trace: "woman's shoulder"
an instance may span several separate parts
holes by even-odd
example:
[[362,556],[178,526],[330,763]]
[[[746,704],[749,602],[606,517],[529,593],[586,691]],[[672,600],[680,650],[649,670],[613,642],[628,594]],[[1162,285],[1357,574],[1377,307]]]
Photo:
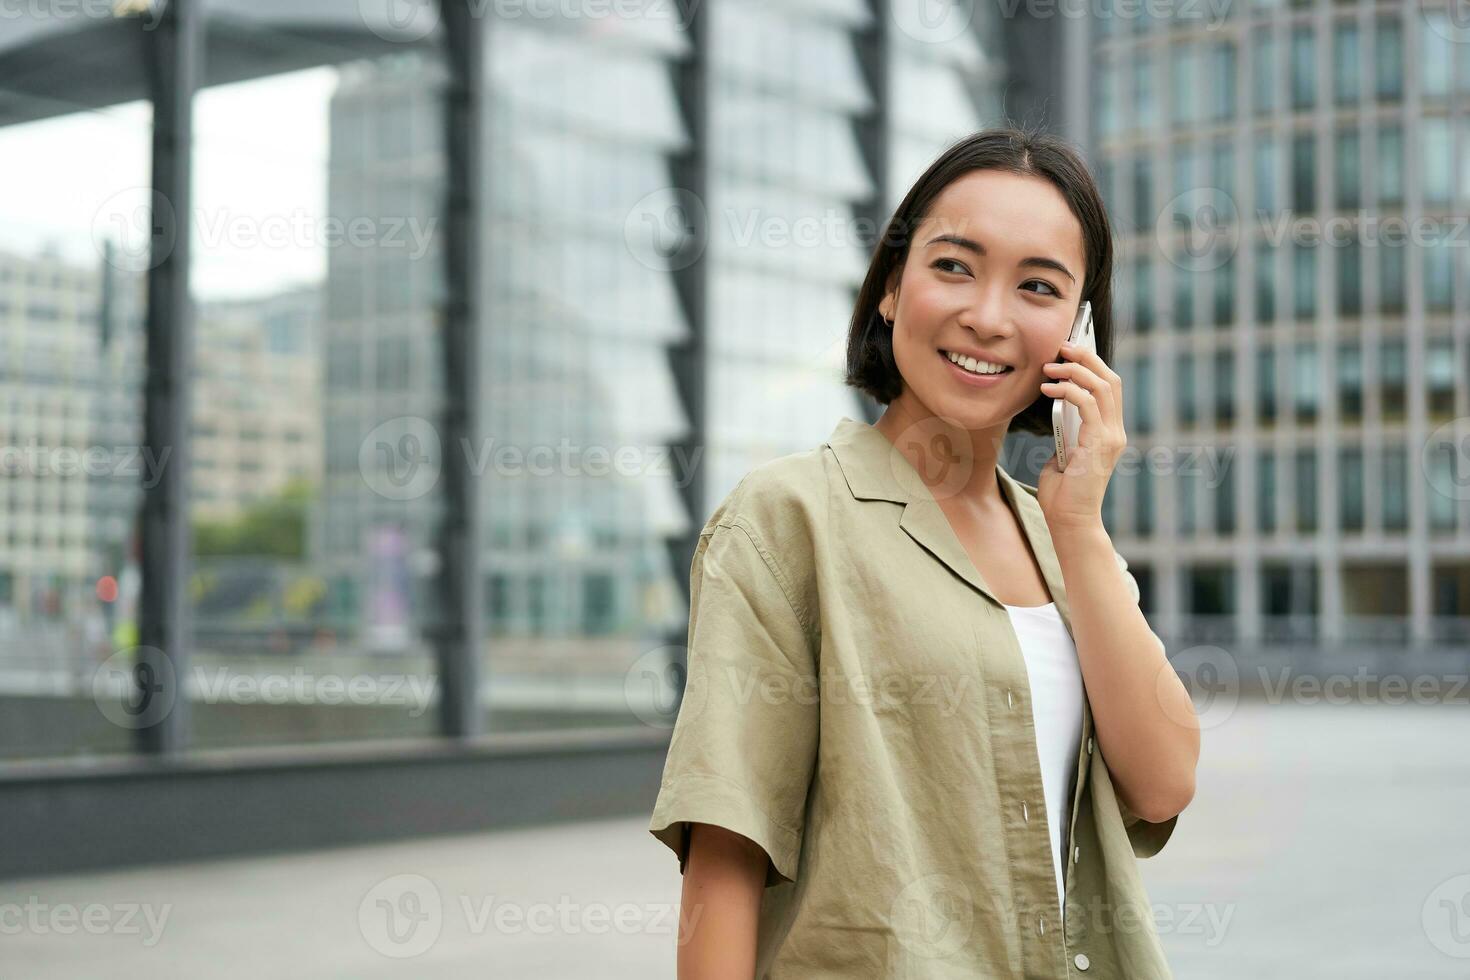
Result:
[[740,525],[772,548],[789,549],[812,544],[825,524],[829,509],[830,457],[824,444],[808,449],[778,456],[753,465],[725,495],[706,521],[702,533],[709,533],[719,526]]

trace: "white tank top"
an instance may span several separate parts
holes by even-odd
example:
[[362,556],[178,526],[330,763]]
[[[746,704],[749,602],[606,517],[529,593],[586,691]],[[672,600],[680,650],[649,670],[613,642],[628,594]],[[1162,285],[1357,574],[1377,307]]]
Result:
[[1051,838],[1059,905],[1064,906],[1064,849],[1071,812],[1071,784],[1075,773],[1082,727],[1084,687],[1075,645],[1053,601],[1041,606],[1028,607],[1005,605],[1014,627],[1027,668],[1038,757],[1042,778],[1047,822]]

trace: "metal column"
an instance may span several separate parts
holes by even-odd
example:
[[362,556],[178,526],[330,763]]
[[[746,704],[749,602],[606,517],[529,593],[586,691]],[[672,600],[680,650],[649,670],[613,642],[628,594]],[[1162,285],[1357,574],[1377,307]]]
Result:
[[144,442],[164,463],[156,484],[145,488],[141,511],[141,583],[138,650],[134,678],[140,689],[136,727],[137,747],[142,753],[177,753],[186,746],[189,704],[183,686],[192,638],[189,617],[188,587],[192,545],[189,522],[188,462],[190,418],[190,374],[193,310],[189,282],[191,247],[192,103],[203,69],[203,6],[194,0],[169,0],[145,46],[154,112],[152,152],[153,209],[147,290]]

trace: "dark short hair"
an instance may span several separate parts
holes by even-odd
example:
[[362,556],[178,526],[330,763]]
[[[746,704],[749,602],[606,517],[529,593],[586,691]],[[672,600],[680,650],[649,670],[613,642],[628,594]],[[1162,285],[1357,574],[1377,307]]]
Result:
[[[970,172],[991,169],[1044,178],[1058,188],[1082,227],[1086,263],[1081,300],[1090,302],[1098,351],[1104,361],[1111,363],[1113,338],[1111,300],[1112,234],[1103,199],[1081,155],[1065,139],[1035,130],[1006,127],[978,131],[951,144],[914,183],[894,213],[872,253],[870,264],[855,304],[849,330],[845,384],[862,390],[886,406],[902,392],[903,382],[893,355],[892,326],[877,312],[889,279],[906,261],[912,233],[922,224],[937,197],[947,186]],[[1051,435],[1051,397],[1041,394],[1034,403],[1014,418],[1009,431]]]

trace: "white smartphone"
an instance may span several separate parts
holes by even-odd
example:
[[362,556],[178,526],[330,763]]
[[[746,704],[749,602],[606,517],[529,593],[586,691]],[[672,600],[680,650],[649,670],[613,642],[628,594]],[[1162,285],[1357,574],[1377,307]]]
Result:
[[[1064,398],[1056,398],[1053,405],[1052,416],[1058,469],[1064,471],[1071,453],[1077,448],[1082,421],[1079,410]],[[1097,352],[1090,302],[1085,301],[1080,305],[1069,335],[1068,342],[1076,347]]]

